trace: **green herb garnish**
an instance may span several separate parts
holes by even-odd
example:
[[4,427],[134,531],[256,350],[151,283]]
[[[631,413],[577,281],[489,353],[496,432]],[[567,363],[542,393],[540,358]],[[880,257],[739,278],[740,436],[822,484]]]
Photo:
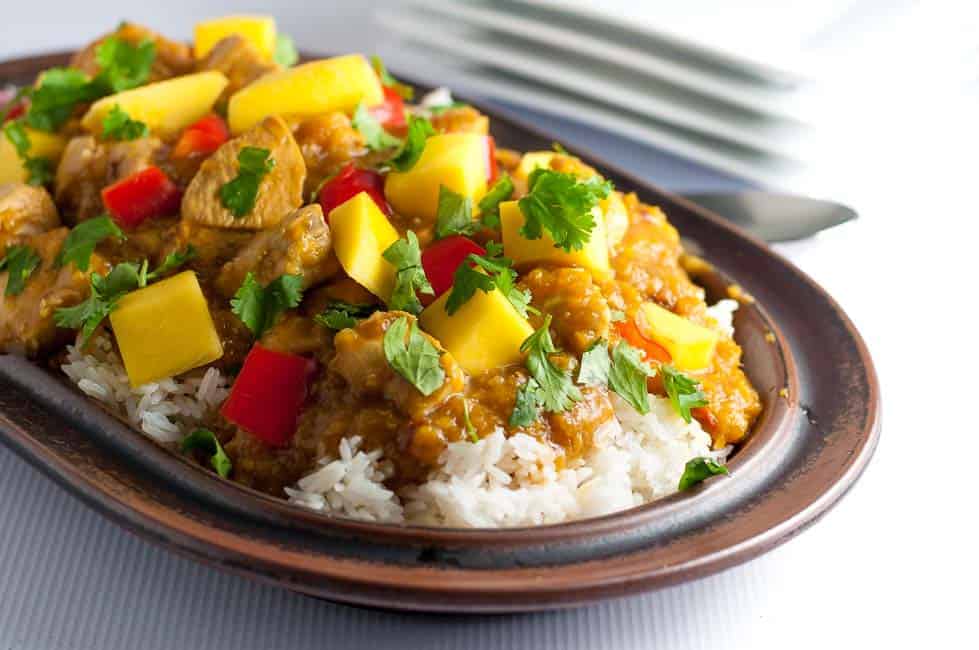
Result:
[[281,275],[263,288],[258,282],[252,272],[248,272],[242,284],[231,301],[232,312],[246,325],[256,338],[260,338],[264,333],[274,325],[280,314],[289,309],[298,306],[302,298],[302,275]]
[[436,133],[430,121],[425,118],[412,115],[408,119],[408,132],[401,149],[395,157],[391,159],[390,163],[397,171],[404,172],[410,170],[421,156],[428,138]]
[[3,129],[5,136],[14,147],[25,169],[28,173],[28,185],[43,186],[52,181],[54,176],[52,162],[45,158],[30,156],[31,143],[29,137],[20,121],[15,120],[4,125]]
[[512,260],[502,257],[500,250],[490,245],[495,242],[489,242],[487,256],[469,254],[454,273],[452,289],[445,305],[446,312],[451,316],[474,295],[477,289],[488,293],[498,288],[512,305],[525,318],[529,311],[536,311],[529,305],[531,298],[530,291],[519,289],[516,285],[517,272],[512,268]]
[[107,140],[113,140],[126,141],[145,137],[149,135],[149,129],[145,123],[131,119],[129,115],[116,104],[105,117],[102,124],[102,137]]
[[620,341],[613,350],[610,371],[608,376],[609,386],[612,390],[625,400],[640,414],[646,414],[650,411],[649,396],[646,379],[656,373],[648,365],[643,362],[639,351],[624,341]]
[[728,475],[729,471],[726,466],[711,459],[703,457],[697,457],[687,462],[677,488],[681,491],[686,490],[698,484],[711,476],[724,474]]
[[549,328],[552,318],[549,314],[545,318],[544,324],[523,342],[520,349],[527,354],[526,366],[539,386],[539,397],[544,409],[551,412],[562,412],[570,408],[574,402],[579,401],[583,395],[574,384],[569,373],[559,368],[551,361],[550,356],[557,352],[550,335]]
[[299,59],[299,55],[293,39],[287,35],[279,33],[276,37],[275,47],[273,55],[273,60],[280,65],[284,67],[290,67],[296,64]]
[[420,246],[417,237],[413,231],[407,230],[404,238],[395,241],[383,253],[383,257],[396,269],[395,282],[388,305],[390,309],[405,311],[416,315],[423,310],[417,295],[419,293],[434,295],[434,291],[429,282],[422,266]]
[[416,320],[412,319],[409,326],[409,317],[402,316],[390,324],[383,338],[383,349],[387,360],[392,369],[414,386],[426,397],[442,386],[445,380],[445,373],[440,363],[440,353],[435,347],[418,329]]
[[64,242],[57,260],[59,266],[72,262],[81,271],[87,271],[90,263],[90,258],[98,243],[110,236],[125,240],[126,236],[116,223],[107,214],[81,222],[70,231]]
[[573,175],[539,167],[531,173],[528,183],[530,192],[518,201],[525,220],[520,230],[521,235],[531,240],[540,238],[545,229],[558,247],[568,251],[581,250],[588,241],[595,226],[595,220],[592,210],[600,200],[608,196],[612,188],[612,183],[593,177],[583,181]]
[[182,439],[180,448],[183,453],[199,449],[210,455],[210,463],[220,477],[227,478],[232,470],[232,463],[213,432],[206,429],[197,429]]
[[96,58],[101,70],[92,82],[103,86],[104,94],[116,93],[143,85],[149,78],[156,53],[156,45],[151,39],[145,39],[134,45],[116,36],[109,36],[96,49]]
[[355,327],[358,323],[380,309],[377,304],[354,304],[341,301],[331,301],[323,312],[315,316],[314,320],[328,328],[338,330]]
[[238,155],[239,172],[237,177],[221,186],[219,193],[222,204],[232,213],[235,218],[241,218],[248,214],[254,207],[257,197],[259,187],[264,176],[271,172],[275,166],[275,160],[270,157],[270,150],[263,148],[247,146],[242,148]]
[[26,245],[8,246],[0,263],[0,271],[7,270],[8,276],[5,291],[5,296],[19,295],[24,290],[27,280],[41,262],[41,259],[34,250]]
[[151,272],[147,273],[141,282],[141,286],[145,286],[151,281],[159,279],[172,271],[177,269],[196,257],[197,253],[192,245],[188,245],[184,249],[168,253],[161,264]]
[[402,140],[388,133],[370,112],[364,104],[360,103],[356,108],[351,122],[353,127],[363,135],[365,145],[372,151],[376,151],[388,149],[402,145]]
[[518,388],[515,398],[515,404],[508,421],[508,425],[512,427],[528,426],[537,420],[542,404],[541,389],[536,380],[531,377]]
[[464,425],[468,436],[473,443],[479,442],[479,437],[475,427],[474,426],[471,421],[468,401],[463,397],[463,409]]
[[478,205],[480,212],[482,224],[485,228],[494,229],[499,229],[500,225],[499,204],[509,199],[513,193],[514,185],[510,177],[504,172],[490,188],[480,201]]
[[583,354],[578,372],[577,382],[582,385],[593,386],[604,386],[608,385],[611,363],[608,350],[608,342],[604,339],[596,339]]
[[691,409],[708,405],[708,401],[705,394],[700,390],[698,382],[685,375],[669,364],[661,364],[659,368],[665,389],[673,407],[685,422],[690,423],[692,419]]
[[76,306],[57,309],[54,316],[56,325],[64,328],[81,329],[81,346],[86,343],[99,325],[117,306],[119,301],[125,294],[139,286],[140,278],[139,267],[131,263],[124,263],[114,267],[106,277],[94,272],[90,277],[90,293],[88,298]]
[[370,57],[372,67],[379,78],[382,85],[393,90],[404,99],[411,100],[414,98],[414,90],[411,86],[397,80],[389,73],[379,56],[374,55]]
[[443,185],[440,185],[439,192],[435,233],[437,239],[455,235],[471,236],[477,229],[477,223],[472,220],[472,200],[451,190]]

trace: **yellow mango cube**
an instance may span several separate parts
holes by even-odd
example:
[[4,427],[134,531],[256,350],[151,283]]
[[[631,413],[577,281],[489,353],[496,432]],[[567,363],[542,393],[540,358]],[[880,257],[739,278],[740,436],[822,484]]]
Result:
[[627,209],[620,193],[613,190],[607,198],[600,201],[599,206],[604,216],[608,248],[612,249],[622,241],[629,226],[629,217]]
[[214,19],[197,23],[194,29],[194,56],[199,60],[205,58],[219,41],[231,35],[238,35],[251,42],[264,57],[266,61],[272,60],[275,50],[277,33],[275,19],[269,16],[251,15],[237,15]]
[[[27,153],[31,157],[51,159],[53,169],[54,169],[66,145],[66,138],[60,135],[23,127],[30,141],[30,148]],[[17,150],[4,133],[0,132],[0,184],[9,183],[22,183],[28,180],[29,175]]]
[[440,186],[444,186],[452,191],[472,199],[474,204],[486,193],[488,174],[488,144],[486,136],[469,133],[452,133],[432,136],[427,140],[421,156],[412,168],[405,172],[392,171],[388,174],[385,184],[385,194],[392,207],[400,214],[432,222],[436,219]]
[[708,368],[712,359],[719,335],[713,330],[696,324],[654,303],[648,302],[642,304],[636,322],[637,327],[643,335],[657,343],[669,352],[674,366],[683,371],[696,371]]
[[267,116],[278,115],[288,119],[299,119],[337,111],[352,112],[361,101],[370,107],[383,101],[383,90],[376,73],[362,55],[353,54],[327,59],[314,61],[265,75],[232,95],[228,107],[228,118],[231,131],[237,134],[249,129]]
[[393,290],[396,270],[383,256],[384,251],[399,238],[399,234],[367,192],[361,192],[332,210],[327,217],[332,233],[334,250],[342,267],[351,278],[383,301],[387,302]]
[[539,239],[528,240],[519,232],[526,221],[517,201],[508,201],[500,204],[501,231],[505,256],[511,258],[517,266],[542,263],[548,263],[566,266],[579,266],[601,274],[607,273],[610,269],[605,221],[601,210],[597,205],[592,212],[596,223],[589,240],[581,250],[569,252],[555,246],[554,241],[545,229]]
[[445,293],[422,312],[419,317],[422,328],[438,340],[452,355],[465,371],[473,375],[498,367],[521,362],[523,355],[519,346],[535,331],[530,323],[520,315],[500,291],[495,289],[488,293],[479,290],[453,314],[449,315],[444,308],[451,292]]
[[135,387],[176,375],[217,360],[223,353],[221,341],[213,323],[206,301],[194,272],[186,271],[125,295],[109,317],[131,385]]
[[553,151],[535,151],[525,153],[522,157],[517,167],[514,172],[514,176],[526,180],[535,169],[540,168],[548,169],[555,154]]
[[209,71],[171,78],[104,97],[93,104],[82,119],[82,126],[93,134],[101,134],[103,120],[116,104],[128,114],[131,119],[145,123],[152,133],[165,137],[176,133],[208,114],[228,83],[228,79],[219,71]]

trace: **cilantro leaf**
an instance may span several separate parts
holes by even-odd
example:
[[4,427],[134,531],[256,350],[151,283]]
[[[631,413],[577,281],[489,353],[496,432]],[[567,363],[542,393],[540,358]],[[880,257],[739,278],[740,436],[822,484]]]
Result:
[[26,123],[33,128],[54,133],[71,117],[77,105],[94,100],[103,94],[90,82],[85,74],[78,70],[69,68],[52,68],[41,74],[37,86],[30,91],[31,103],[25,117]]
[[517,274],[512,267],[512,260],[501,256],[501,251],[493,246],[494,242],[487,242],[488,252],[486,256],[470,254],[457,269],[453,277],[452,289],[445,305],[446,312],[451,316],[474,295],[477,289],[488,293],[498,288],[518,312],[526,318],[528,311],[534,310],[529,306],[531,298],[529,291],[519,289],[516,285]]
[[232,470],[232,464],[230,459],[226,454],[216,436],[212,431],[205,429],[197,429],[182,439],[180,448],[183,453],[199,449],[211,455],[210,460],[212,466],[220,477],[227,478]]
[[131,263],[123,263],[115,266],[105,278],[96,272],[90,275],[90,293],[88,299],[73,307],[56,309],[54,319],[57,326],[66,328],[81,329],[82,338],[81,345],[85,344],[98,326],[116,307],[120,299],[128,292],[138,287],[140,274],[136,265]]
[[581,393],[572,381],[569,373],[557,367],[550,359],[550,355],[557,352],[550,335],[549,328],[552,319],[551,315],[547,315],[543,325],[523,342],[520,349],[528,354],[526,365],[531,375],[540,386],[540,400],[545,410],[552,412],[561,412],[571,408],[572,404],[582,398]]
[[698,484],[711,476],[724,474],[729,475],[729,469],[724,465],[706,457],[697,457],[687,462],[685,466],[684,471],[679,481],[678,490],[683,491],[688,489]]
[[494,229],[499,229],[500,225],[499,206],[500,203],[509,199],[513,193],[514,185],[509,175],[503,173],[490,188],[480,201],[478,205],[481,215],[482,225],[487,228]]
[[110,36],[95,48],[95,58],[101,70],[93,81],[96,85],[104,85],[105,94],[116,93],[143,85],[149,78],[156,53],[156,44],[150,39],[144,39],[134,45],[116,36]]
[[52,161],[46,158],[36,157],[29,157],[24,160],[24,166],[28,173],[27,183],[34,186],[42,186],[47,185],[54,180],[54,170]]
[[110,236],[125,240],[125,235],[115,222],[107,214],[81,222],[72,229],[67,236],[57,259],[57,264],[62,265],[73,262],[80,271],[87,271],[92,253],[98,243]]
[[372,67],[379,78],[382,85],[391,89],[404,99],[411,100],[414,98],[414,90],[411,86],[397,80],[389,73],[379,56],[374,55],[370,57]]
[[3,130],[6,137],[14,147],[28,175],[27,184],[38,186],[43,186],[53,180],[54,175],[52,162],[45,158],[30,156],[31,143],[28,135],[21,122],[15,120],[4,125]]
[[582,385],[593,386],[604,386],[608,384],[611,365],[608,348],[608,342],[601,338],[594,341],[583,354],[578,372],[577,382]]
[[290,67],[296,64],[300,58],[294,42],[292,38],[287,35],[281,33],[276,35],[275,49],[273,55],[273,60],[280,65],[284,67]]
[[[167,254],[162,263],[153,271],[146,275],[146,280],[150,281],[155,280],[182,266],[197,256],[196,250],[191,244],[182,250],[175,251]],[[143,285],[147,283],[144,280]]]
[[275,160],[270,157],[270,150],[263,148],[248,146],[242,148],[238,155],[239,172],[237,177],[222,185],[219,191],[220,198],[223,206],[231,212],[235,218],[241,218],[248,214],[254,207],[257,197],[259,187],[264,176],[271,172],[275,165]]
[[526,382],[518,388],[515,399],[515,405],[508,421],[510,427],[528,426],[538,419],[542,402],[540,386],[535,379],[529,378]]
[[5,136],[14,147],[19,157],[23,159],[27,156],[31,147],[31,143],[28,135],[20,122],[15,120],[5,124],[3,128]]
[[232,312],[246,325],[256,338],[260,338],[262,334],[274,325],[279,315],[288,309],[298,306],[302,298],[302,275],[281,275],[263,288],[258,282],[253,273],[249,272],[231,301]]
[[519,207],[526,221],[519,231],[521,235],[530,240],[541,238],[543,230],[547,230],[557,247],[568,251],[581,250],[588,241],[595,226],[595,218],[591,211],[597,204],[599,200],[607,197],[613,188],[610,182],[601,180],[597,177],[581,180],[570,174],[540,168],[531,173],[528,184],[530,189],[529,193],[519,200]]
[[411,319],[409,328],[409,317],[402,316],[390,324],[383,338],[383,347],[386,358],[391,368],[419,390],[426,397],[443,385],[445,378],[445,373],[440,363],[440,354],[433,344],[420,333],[415,320]]
[[129,115],[116,104],[110,111],[103,120],[102,125],[102,137],[107,140],[118,140],[120,141],[138,139],[149,135],[149,129],[145,123],[131,119]]
[[475,443],[479,441],[478,433],[471,420],[468,401],[463,397],[463,411],[464,425],[468,436],[473,443]]
[[7,296],[18,295],[23,291],[27,280],[40,263],[41,259],[35,251],[27,246],[20,245],[16,246],[8,246],[4,255],[0,262],[0,271],[6,270],[9,274],[4,294]]
[[616,346],[612,352],[611,366],[608,378],[609,387],[632,406],[639,414],[646,414],[650,411],[649,397],[646,379],[654,374],[653,370],[643,362],[640,351],[622,340]]
[[388,305],[392,310],[400,310],[415,314],[422,312],[422,306],[417,296],[418,292],[434,296],[434,291],[428,280],[421,263],[421,252],[417,237],[413,231],[407,230],[405,237],[394,242],[383,253],[383,258],[396,268],[395,284]]
[[332,301],[327,304],[326,308],[322,313],[315,316],[314,320],[328,328],[338,330],[355,327],[361,320],[368,317],[375,312],[379,310],[379,306],[375,304],[354,304],[341,301]]
[[425,118],[412,115],[408,119],[408,132],[401,149],[398,153],[390,162],[393,167],[402,173],[410,170],[421,156],[428,138],[436,133],[430,121]]
[[706,395],[699,389],[699,383],[680,372],[670,364],[662,364],[659,368],[662,375],[663,384],[672,405],[685,422],[690,423],[692,419],[691,409],[708,405]]
[[385,150],[402,144],[401,140],[387,132],[370,112],[364,104],[360,103],[356,107],[351,124],[364,138],[366,146],[373,151]]
[[437,212],[437,221],[435,231],[436,238],[440,239],[452,235],[458,235],[471,236],[477,229],[477,223],[472,220],[472,200],[451,190],[444,185],[440,185]]

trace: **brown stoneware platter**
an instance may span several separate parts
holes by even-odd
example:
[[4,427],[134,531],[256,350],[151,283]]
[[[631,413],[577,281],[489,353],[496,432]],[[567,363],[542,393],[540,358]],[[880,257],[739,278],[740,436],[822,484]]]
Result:
[[[828,511],[856,481],[872,456],[879,433],[879,392],[871,359],[861,338],[839,306],[805,274],[761,243],[714,215],[573,147],[573,143],[562,143],[612,180],[618,189],[637,192],[644,201],[659,205],[697,253],[716,269],[699,278],[713,302],[734,282],[755,299],[738,309],[735,324],[748,375],[761,394],[764,408],[751,437],[730,459],[731,477],[714,477],[693,489],[635,509],[595,519],[543,527],[496,530],[437,529],[364,523],[332,518],[214,477],[114,419],[57,374],[15,356],[0,356],[0,440],[79,498],[125,528],[165,548],[224,569],[318,597],[350,603],[406,610],[454,612],[507,612],[566,607],[683,582],[744,562],[791,538]],[[550,149],[553,138],[492,107],[472,102],[490,117],[497,145],[521,150]],[[67,52],[0,63],[0,82],[30,83],[40,70],[67,62]]]

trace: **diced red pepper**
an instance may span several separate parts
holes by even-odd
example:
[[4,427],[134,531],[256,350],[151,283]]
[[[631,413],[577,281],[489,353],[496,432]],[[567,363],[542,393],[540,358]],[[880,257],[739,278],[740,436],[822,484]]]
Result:
[[382,103],[368,109],[369,114],[373,117],[387,130],[397,132],[403,130],[406,126],[406,122],[404,104],[403,98],[392,88],[386,86],[383,87],[384,99]]
[[357,167],[354,163],[350,163],[334,177],[325,183],[320,190],[318,200],[322,208],[324,216],[328,218],[329,212],[364,190],[386,215],[391,215],[392,211],[384,196],[384,179],[382,175],[375,171]]
[[691,408],[691,416],[698,421],[707,433],[712,434],[716,431],[718,424],[718,420],[711,410],[706,406]]
[[495,182],[498,176],[498,164],[496,158],[496,152],[495,139],[491,136],[486,136],[487,148],[487,173],[488,183],[491,184]]
[[475,242],[461,235],[453,235],[437,241],[433,243],[422,252],[421,259],[424,271],[435,293],[436,298],[451,288],[455,272],[469,254],[486,255],[486,250]]
[[655,342],[643,336],[635,324],[633,320],[624,320],[615,323],[616,329],[622,338],[628,343],[640,351],[645,361],[657,361],[668,364],[671,360],[671,356],[667,350]]
[[123,228],[134,228],[147,219],[179,213],[182,194],[180,189],[159,167],[151,166],[122,179],[103,189],[101,194],[103,203],[116,222]]
[[230,394],[221,409],[222,415],[266,444],[275,447],[288,445],[295,431],[300,410],[307,397],[308,385],[316,369],[316,362],[301,356],[275,351],[257,344],[252,347],[235,381]]
[[215,151],[230,138],[230,132],[226,123],[221,117],[213,114],[204,117],[187,127],[182,133],[174,147],[172,153],[173,158],[189,158],[193,156],[207,156]]

